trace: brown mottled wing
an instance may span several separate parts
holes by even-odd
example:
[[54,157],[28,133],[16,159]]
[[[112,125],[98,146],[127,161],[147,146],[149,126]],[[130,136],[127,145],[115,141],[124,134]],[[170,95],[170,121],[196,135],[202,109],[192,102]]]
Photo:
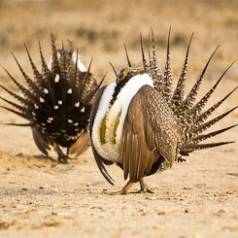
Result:
[[173,114],[166,102],[151,86],[143,86],[133,98],[129,106],[127,115],[124,124],[123,129],[121,149],[124,174],[125,180],[129,174],[130,181],[136,182],[143,177],[149,174],[154,164],[160,156],[164,157],[167,166],[171,166],[172,162],[175,160],[177,151],[177,125],[176,121],[173,117]]
[[102,174],[109,183],[113,185],[114,184],[113,181],[114,181],[107,171],[104,165],[104,164],[109,165],[114,163],[109,161],[108,161],[100,156],[95,149],[93,145],[92,138],[92,128],[96,114],[98,109],[99,103],[106,86],[104,86],[99,90],[97,94],[93,105],[91,110],[90,117],[90,121],[89,125],[90,129],[90,135],[92,147],[93,155],[94,153],[95,160],[98,166],[98,167]]
[[82,133],[75,143],[70,147],[69,152],[70,154],[74,154],[78,156],[79,155],[86,151],[89,148],[90,144],[90,140],[89,133],[87,132],[83,132],[85,133]]
[[39,150],[46,155],[48,155],[47,149],[48,151],[50,148],[48,144],[45,140],[41,135],[39,131],[36,127],[32,127],[31,130],[32,128],[32,133],[34,141]]

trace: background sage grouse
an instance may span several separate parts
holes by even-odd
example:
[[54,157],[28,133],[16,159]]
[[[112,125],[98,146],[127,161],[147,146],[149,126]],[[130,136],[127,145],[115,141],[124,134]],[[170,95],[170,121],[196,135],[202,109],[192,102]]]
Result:
[[231,66],[228,67],[215,84],[199,101],[195,103],[197,93],[204,76],[206,69],[217,49],[213,52],[201,74],[189,93],[185,96],[184,91],[191,37],[188,47],[181,75],[173,92],[171,89],[172,83],[170,63],[170,53],[169,40],[168,38],[167,57],[164,73],[159,70],[157,60],[153,32],[151,32],[147,61],[144,54],[142,39],[141,37],[142,63],[133,66],[130,61],[125,47],[128,64],[127,68],[122,69],[118,75],[114,69],[116,76],[116,81],[108,85],[101,88],[96,97],[90,116],[90,124],[91,142],[96,162],[101,172],[108,182],[113,184],[113,180],[106,170],[105,165],[115,163],[123,169],[125,180],[129,175],[129,181],[122,190],[115,194],[126,194],[135,182],[140,182],[141,187],[141,191],[150,191],[144,182],[143,178],[154,173],[171,167],[175,161],[179,160],[181,155],[187,155],[196,150],[206,149],[231,143],[231,141],[211,143],[199,143],[209,138],[213,137],[230,129],[236,125],[205,134],[204,132],[213,125],[233,111],[236,107],[210,120],[206,120],[211,114],[217,108],[233,93],[235,89],[208,109],[201,112],[208,100],[216,88],[227,71]]
[[[80,154],[85,150],[90,142],[89,136],[87,132],[87,128],[89,116],[92,104],[99,86],[90,71],[91,62],[87,71],[80,60],[77,52],[73,48],[66,50],[63,45],[61,49],[56,49],[55,37],[51,35],[52,59],[47,66],[39,41],[39,49],[41,60],[41,73],[36,67],[27,48],[26,49],[33,72],[34,76],[34,80],[27,75],[14,55],[13,56],[24,78],[26,85],[22,85],[5,69],[10,78],[17,87],[21,91],[21,95],[16,93],[1,85],[4,90],[17,100],[17,104],[2,97],[0,98],[15,108],[14,109],[3,106],[2,107],[28,120],[28,124],[11,124],[9,125],[30,126],[32,130],[34,140],[37,146],[46,156],[52,146],[57,153],[59,162],[66,162],[70,152]],[[66,156],[60,147],[67,147]]]

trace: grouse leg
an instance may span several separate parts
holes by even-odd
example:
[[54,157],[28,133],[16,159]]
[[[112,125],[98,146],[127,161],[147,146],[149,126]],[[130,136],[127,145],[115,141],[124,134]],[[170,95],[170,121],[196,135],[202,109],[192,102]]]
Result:
[[58,161],[61,163],[67,163],[68,158],[67,155],[65,155],[59,146],[59,145],[54,143],[54,148],[56,152],[58,155]]
[[122,190],[110,193],[110,195],[123,195],[127,194],[130,189],[131,189],[134,184],[133,182],[129,181],[122,189]]
[[144,181],[144,180],[142,177],[139,182],[140,182],[141,190],[138,192],[143,193],[154,193]]

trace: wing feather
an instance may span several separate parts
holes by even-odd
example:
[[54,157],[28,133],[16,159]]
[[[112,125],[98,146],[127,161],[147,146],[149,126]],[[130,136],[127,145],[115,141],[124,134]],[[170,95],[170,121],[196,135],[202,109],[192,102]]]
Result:
[[154,133],[143,112],[143,92],[139,91],[134,97],[131,102],[129,106],[127,115],[124,123],[122,137],[121,151],[123,164],[124,176],[125,180],[130,175],[130,181],[135,182],[146,175],[151,169],[155,161],[158,157],[158,155],[154,138]]
[[[149,175],[157,161],[158,160],[167,162],[169,168],[177,157],[177,144],[179,141],[177,120],[173,116],[173,112],[156,90],[149,86],[143,86],[133,98],[128,109],[123,128],[121,150],[123,164],[124,176],[125,180],[129,174],[130,181],[135,182],[139,181],[144,176]],[[162,155],[166,159],[161,159]]]

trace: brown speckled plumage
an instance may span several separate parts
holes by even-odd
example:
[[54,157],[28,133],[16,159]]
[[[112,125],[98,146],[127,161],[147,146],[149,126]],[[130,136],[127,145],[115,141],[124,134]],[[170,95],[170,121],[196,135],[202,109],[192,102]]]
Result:
[[[107,89],[112,88],[114,83],[101,89],[96,98],[91,112],[90,121],[90,129],[92,146],[95,158],[100,170],[106,179],[113,185],[113,181],[103,164],[111,164],[115,162],[124,170],[124,180],[129,177],[129,181],[123,189],[115,194],[127,193],[135,181],[141,183],[141,191],[150,191],[144,182],[143,178],[154,173],[171,167],[175,161],[181,160],[181,155],[187,155],[196,150],[206,149],[231,143],[234,141],[217,142],[211,143],[200,143],[206,140],[237,126],[233,125],[207,134],[204,132],[237,108],[235,107],[221,115],[207,121],[207,119],[236,89],[233,90],[218,102],[214,104],[211,108],[204,110],[207,102],[210,97],[231,65],[225,71],[221,76],[216,83],[200,100],[196,102],[196,97],[208,66],[217,49],[212,54],[197,81],[187,95],[185,93],[185,87],[188,65],[188,59],[192,38],[190,38],[185,59],[180,78],[178,80],[175,90],[172,90],[172,76],[171,76],[169,35],[165,68],[163,72],[159,69],[155,48],[155,42],[153,32],[151,32],[147,61],[144,52],[142,38],[141,36],[142,59],[142,63],[132,66],[126,49],[126,54],[129,68],[123,68],[117,76],[116,72],[116,83],[112,98],[102,121],[98,119],[103,107],[100,103],[108,93]],[[153,86],[146,84],[136,91],[129,104],[123,124],[121,138],[116,142],[117,133],[120,133],[118,126],[111,132],[107,127],[112,119],[111,113],[117,102],[117,100],[121,100],[121,111],[123,111],[124,103],[128,103],[120,96],[124,90],[127,90],[127,86],[131,80],[135,80],[137,75],[141,76],[140,80],[150,77],[153,82]],[[108,133],[114,133],[115,139],[115,149],[120,147],[114,160],[112,155],[105,145],[114,146],[114,145],[104,141],[104,145],[101,144],[100,138],[104,135],[106,141]],[[115,116],[116,120],[120,120],[116,114]]]

